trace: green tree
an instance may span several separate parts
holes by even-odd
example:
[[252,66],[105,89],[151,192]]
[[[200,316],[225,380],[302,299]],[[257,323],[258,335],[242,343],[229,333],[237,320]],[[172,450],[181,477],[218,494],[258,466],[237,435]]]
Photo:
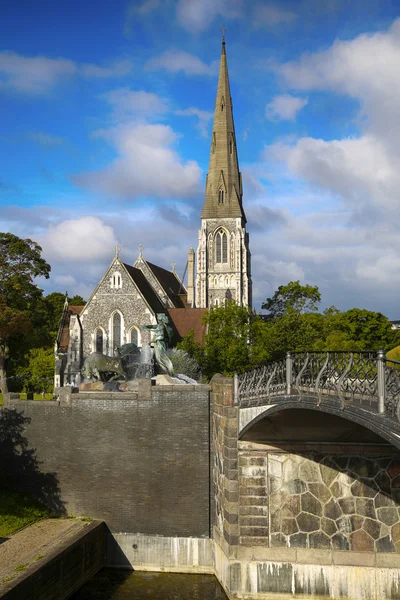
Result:
[[42,291],[36,284],[34,280],[38,277],[49,277],[50,267],[41,256],[41,247],[35,242],[29,239],[22,239],[10,233],[0,233],[0,297],[1,305],[0,312],[1,316],[0,339],[0,376],[3,393],[8,391],[7,383],[6,360],[9,356],[10,342],[14,337],[26,335],[30,328],[30,315],[42,297]]
[[312,350],[323,336],[324,316],[318,313],[314,313],[300,314],[293,309],[289,309],[281,316],[264,323],[264,348],[270,360],[278,360],[285,356],[287,351],[297,352],[301,351]]
[[280,317],[290,310],[300,314],[308,312],[316,312],[321,296],[317,286],[301,285],[299,281],[292,282],[285,285],[280,286],[271,298],[267,298],[262,305],[262,309],[268,310],[272,318]]
[[354,308],[347,311],[334,314],[330,314],[326,316],[324,331],[325,331],[325,349],[338,350],[370,350],[389,349],[394,347],[399,342],[399,332],[391,329],[391,325],[386,316],[379,312],[370,311],[365,309]]
[[83,306],[87,303],[86,302],[81,295],[75,295],[71,298],[68,298],[68,302],[69,306]]
[[251,318],[251,311],[247,308],[239,306],[233,302],[229,302],[224,306],[216,307],[206,313],[205,321],[208,327],[207,333],[205,337],[205,354],[206,372],[209,377],[218,372],[228,376],[238,372],[242,372],[251,367],[251,328],[250,324]]
[[27,391],[49,393],[52,391],[54,384],[54,350],[51,348],[34,348],[29,351],[28,356],[28,364],[22,373],[24,376],[24,390]]
[[194,329],[191,329],[187,335],[177,344],[177,348],[184,351],[198,363],[203,372],[205,368],[205,354],[204,347],[195,340],[194,335]]

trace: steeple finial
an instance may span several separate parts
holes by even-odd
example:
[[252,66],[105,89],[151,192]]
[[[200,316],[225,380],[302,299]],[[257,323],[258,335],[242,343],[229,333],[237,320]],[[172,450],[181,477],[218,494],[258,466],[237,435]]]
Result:
[[222,35],[222,39],[223,53],[225,50],[225,33],[227,29],[225,26],[223,26],[221,27]]
[[141,243],[139,246],[139,258],[142,258],[143,254],[143,246]]
[[115,247],[115,255],[117,259],[119,256],[120,247],[117,244]]

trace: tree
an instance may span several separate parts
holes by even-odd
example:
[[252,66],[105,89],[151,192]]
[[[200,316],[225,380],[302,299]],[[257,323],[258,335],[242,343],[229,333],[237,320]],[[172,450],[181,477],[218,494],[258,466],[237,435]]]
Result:
[[7,383],[6,360],[9,355],[9,347],[10,341],[14,336],[26,334],[30,328],[30,314],[42,297],[42,290],[35,284],[34,279],[40,276],[49,278],[50,266],[41,256],[41,247],[35,242],[29,239],[24,240],[10,233],[0,233],[0,313],[1,317],[0,326],[0,375],[3,394],[8,391]]
[[86,302],[81,295],[75,295],[71,298],[68,298],[68,302],[69,306],[82,306],[86,304]]
[[54,350],[51,348],[35,348],[30,350],[28,356],[29,362],[23,373],[24,377],[24,390],[28,391],[48,393],[52,391],[54,384]]
[[191,329],[185,337],[177,344],[177,348],[184,351],[198,363],[203,372],[205,368],[205,354],[204,347],[195,340],[194,335],[194,329]]
[[399,339],[399,332],[392,330],[391,325],[386,316],[379,312],[369,311],[365,309],[354,308],[347,311],[327,315],[324,328],[325,338],[325,348],[333,350],[370,350],[389,349],[395,346]]
[[208,329],[205,339],[205,353],[206,371],[209,376],[219,372],[225,375],[231,375],[237,372],[242,372],[251,367],[250,349],[251,345],[251,329],[250,324],[251,312],[248,308],[242,307],[231,301],[224,306],[215,307],[206,314],[206,321]]
[[280,317],[290,310],[292,310],[299,314],[309,312],[316,312],[319,303],[322,298],[317,286],[301,285],[299,281],[295,281],[279,287],[272,297],[267,299],[262,305],[262,309],[268,310],[272,318]]

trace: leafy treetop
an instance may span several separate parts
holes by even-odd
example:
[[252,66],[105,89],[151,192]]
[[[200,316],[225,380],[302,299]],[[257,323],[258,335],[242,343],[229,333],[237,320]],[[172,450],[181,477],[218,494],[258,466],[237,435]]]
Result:
[[0,296],[4,298],[8,306],[18,309],[25,309],[31,301],[40,297],[42,292],[33,281],[37,277],[43,276],[48,280],[51,267],[41,256],[41,247],[35,242],[29,239],[22,239],[10,233],[0,233]]
[[321,295],[317,286],[301,285],[299,281],[293,281],[285,285],[281,285],[271,298],[267,298],[262,305],[262,309],[268,310],[271,317],[280,317],[289,311],[293,311],[299,314],[310,312],[316,312],[321,299]]

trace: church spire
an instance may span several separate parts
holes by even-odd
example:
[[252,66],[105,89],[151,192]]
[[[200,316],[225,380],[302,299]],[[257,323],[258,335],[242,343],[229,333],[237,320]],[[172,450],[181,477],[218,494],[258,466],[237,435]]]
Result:
[[215,106],[213,129],[210,154],[209,167],[206,184],[206,196],[201,218],[241,218],[246,222],[245,214],[242,205],[242,186],[241,175],[239,171],[232,107],[224,36],[223,35],[218,84]]

